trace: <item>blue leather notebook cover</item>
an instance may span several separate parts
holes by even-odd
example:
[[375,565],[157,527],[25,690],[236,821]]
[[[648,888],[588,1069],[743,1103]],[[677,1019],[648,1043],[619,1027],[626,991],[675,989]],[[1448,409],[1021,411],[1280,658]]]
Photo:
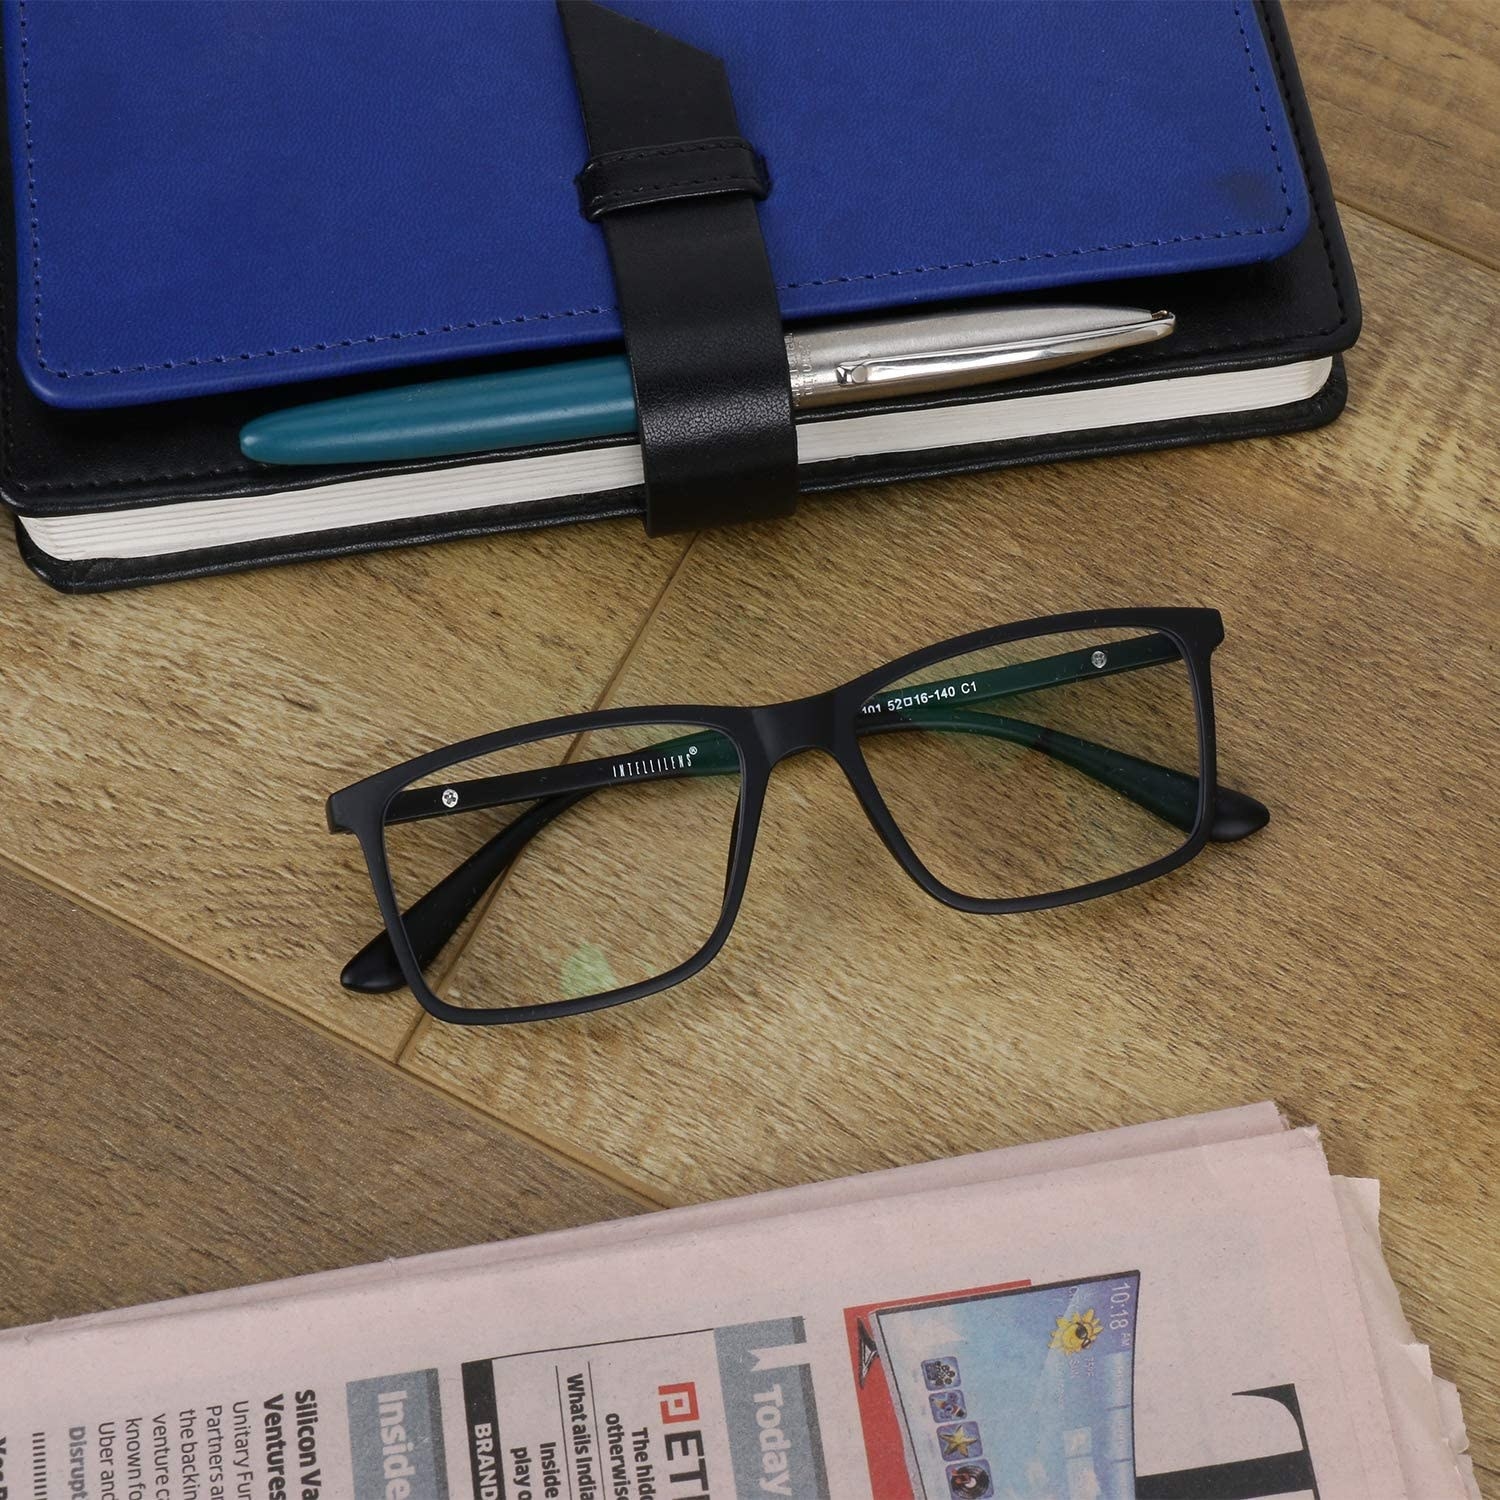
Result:
[[[18,229],[19,359],[41,399],[66,408],[130,405],[423,362],[603,342],[619,334],[602,234],[580,216],[573,180],[587,155],[559,20],[546,0],[376,0],[369,2],[6,0],[6,59]],[[616,8],[725,59],[744,134],[766,154],[774,185],[761,219],[786,318],[855,314],[919,302],[1029,292],[1103,279],[1176,273],[1276,257],[1295,246],[1308,225],[1307,191],[1261,31],[1251,8],[1234,0],[1069,0],[1069,4],[987,0],[620,0]]]

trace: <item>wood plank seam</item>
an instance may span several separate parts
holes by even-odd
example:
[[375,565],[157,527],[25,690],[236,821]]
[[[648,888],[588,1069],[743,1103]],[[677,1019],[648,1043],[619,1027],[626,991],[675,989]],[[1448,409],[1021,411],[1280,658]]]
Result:
[[[1493,256],[1485,255],[1475,247],[1463,245],[1428,228],[1406,223],[1371,202],[1336,194],[1336,201],[1341,209],[1351,209],[1377,221],[1417,241],[1466,260],[1478,267],[1490,271],[1500,273],[1500,251]],[[1357,279],[1359,269],[1356,263],[1355,270]]]
[[1288,19],[1308,94],[1341,202],[1491,269],[1500,269],[1500,203],[1495,190],[1500,181],[1500,13],[1490,0],[1446,0],[1436,5],[1418,0],[1390,0],[1372,5],[1350,0],[1308,0],[1288,6]]
[[364,1056],[393,1067],[397,1065],[396,1053],[387,1054],[347,1034],[336,1031],[321,1020],[281,1001],[272,993],[249,984],[240,976],[221,968],[148,927],[139,924],[84,892],[6,851],[0,850],[0,871],[7,871],[64,899],[94,917],[122,930],[218,981],[229,985],[246,999],[271,1006],[280,1014],[306,1024],[321,1036],[345,1043]]
[[428,1078],[404,1071],[394,1059],[359,1044],[347,1034],[327,1028],[300,1011],[292,1010],[268,995],[248,989],[235,978],[166,941],[153,932],[120,919],[61,886],[22,867],[6,855],[0,854],[0,872],[35,885],[154,949],[231,989],[244,1003],[267,1008],[277,1016],[308,1026],[325,1042],[348,1047],[369,1062],[404,1081],[414,1081],[431,1094],[461,1108],[464,1113],[491,1128],[498,1127],[508,1135],[525,1141],[566,1165],[586,1173],[612,1189],[627,1192],[645,1208],[656,1209],[668,1206],[663,1199],[624,1181],[617,1181],[611,1172],[588,1160],[578,1160],[546,1143],[528,1140],[526,1132]]

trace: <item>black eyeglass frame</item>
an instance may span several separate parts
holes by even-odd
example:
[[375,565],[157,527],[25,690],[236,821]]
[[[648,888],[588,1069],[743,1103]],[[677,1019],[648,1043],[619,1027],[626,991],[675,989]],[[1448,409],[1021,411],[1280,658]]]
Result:
[[[907,875],[942,904],[973,914],[1019,913],[1058,907],[1113,894],[1167,874],[1193,858],[1209,841],[1238,839],[1264,825],[1270,814],[1254,798],[1218,786],[1210,659],[1225,634],[1218,610],[1176,607],[1072,612],[982,629],[922,648],[830,690],[775,704],[758,706],[662,705],[609,709],[554,718],[481,735],[411,759],[338,790],[326,801],[329,830],[354,833],[360,843],[382,920],[406,985],[430,1015],[460,1026],[519,1024],[592,1012],[657,994],[697,974],[719,953],[734,925],[742,902],[771,772],[779,762],[804,751],[821,750],[837,761],[874,830]],[[648,725],[716,730],[734,746],[740,762],[740,788],[720,919],[695,955],[657,977],[595,995],[509,1007],[469,1008],[443,1001],[430,987],[408,937],[386,854],[384,830],[391,801],[414,783],[456,764],[547,738],[576,738],[592,731]],[[1129,628],[1150,629],[1174,642],[1189,672],[1198,736],[1198,804],[1195,820],[1179,848],[1134,870],[1052,893],[992,899],[976,898],[950,888],[927,869],[893,818],[860,751],[857,730],[861,706],[875,694],[925,667],[992,646],[1055,634]],[[1223,828],[1215,829],[1215,800],[1232,801]]]

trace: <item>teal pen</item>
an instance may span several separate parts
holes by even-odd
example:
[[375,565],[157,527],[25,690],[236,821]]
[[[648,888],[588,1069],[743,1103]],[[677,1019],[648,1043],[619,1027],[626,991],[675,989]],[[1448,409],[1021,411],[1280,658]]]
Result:
[[[334,465],[443,457],[634,433],[637,425],[631,371],[625,355],[610,355],[417,384],[303,405],[257,417],[240,430],[240,447],[245,457],[273,465]],[[786,333],[792,405],[800,409],[976,385],[1036,373],[1167,336],[1174,328],[1173,314],[1121,307],[1035,306],[916,316]]]
[[434,457],[635,432],[636,416],[630,367],[622,354],[507,372],[442,380],[309,404],[257,418],[241,429],[240,447],[245,456],[268,464],[309,465]]

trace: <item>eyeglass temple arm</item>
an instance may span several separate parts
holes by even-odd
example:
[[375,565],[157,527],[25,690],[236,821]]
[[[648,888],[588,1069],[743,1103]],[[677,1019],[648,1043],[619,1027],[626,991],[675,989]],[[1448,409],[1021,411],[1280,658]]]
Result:
[[[481,846],[402,914],[404,926],[418,964],[424,968],[436,957],[469,915],[527,844],[552,821],[599,788],[587,788],[544,798]],[[363,993],[386,993],[403,987],[405,981],[388,934],[383,930],[355,954],[341,973],[340,982],[345,989]]]
[[[858,727],[861,735],[905,730],[946,731],[996,738],[1031,748],[1086,775],[1186,833],[1192,831],[1198,816],[1199,777],[1028,721],[964,709],[906,711],[905,722],[890,722]],[[1209,837],[1218,842],[1236,841],[1256,831],[1269,820],[1269,811],[1255,799],[1221,785],[1215,787]]]
[[[654,746],[635,755],[463,783],[465,810],[517,800],[541,800],[477,850],[404,913],[405,928],[419,965],[430,962],[519,853],[547,824],[595,790],[627,780],[735,773],[740,765],[733,744],[712,730]],[[1197,819],[1198,778],[1034,723],[966,709],[902,709],[856,726],[861,736],[922,729],[970,733],[1028,746],[1070,765],[1187,832]],[[358,992],[381,993],[400,988],[404,982],[388,934],[381,932],[356,954],[340,976],[344,987]],[[1217,787],[1211,837],[1217,840],[1240,839],[1264,825],[1269,815],[1261,803],[1228,788]],[[398,811],[395,821],[407,821],[457,811],[442,806],[442,788],[402,794],[419,800]],[[957,679],[924,686],[929,693],[972,679]],[[644,768],[623,778],[616,773],[621,766]],[[1013,672],[1008,667],[982,676],[997,677]],[[546,791],[536,784],[545,776]]]

